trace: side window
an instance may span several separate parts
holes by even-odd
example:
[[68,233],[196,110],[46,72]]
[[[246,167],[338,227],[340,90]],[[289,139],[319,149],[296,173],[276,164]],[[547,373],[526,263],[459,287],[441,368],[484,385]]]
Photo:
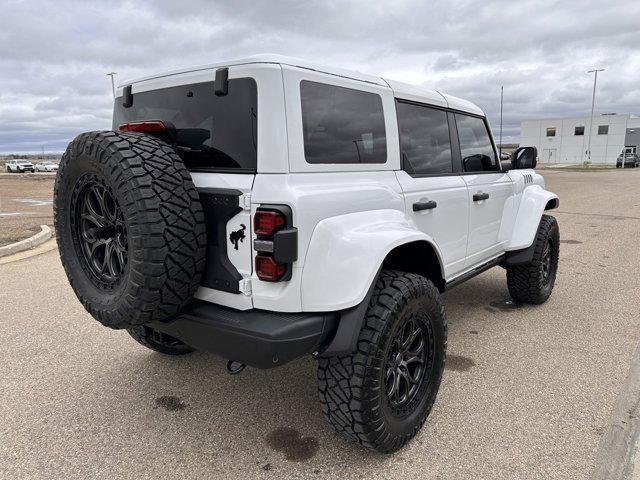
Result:
[[387,154],[384,116],[381,97],[373,93],[308,81],[302,81],[300,87],[303,129],[304,150],[306,161],[311,164],[347,164],[360,163],[373,164],[386,162]]
[[485,171],[494,171],[499,169],[499,165],[487,128],[483,119],[460,114],[455,114],[462,160],[464,171],[468,172]]
[[443,174],[452,172],[452,156],[447,113],[441,110],[402,102],[397,102],[398,123],[400,132],[401,150],[404,168],[408,173],[421,175],[428,174]]

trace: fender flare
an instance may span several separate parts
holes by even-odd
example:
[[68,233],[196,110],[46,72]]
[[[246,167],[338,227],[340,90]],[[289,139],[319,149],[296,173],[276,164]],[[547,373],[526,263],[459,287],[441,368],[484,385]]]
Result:
[[[444,277],[441,253],[433,239],[419,230],[407,220],[403,212],[396,210],[376,210],[332,217],[319,222],[312,236],[302,277],[303,307],[305,311],[314,308],[325,312],[330,301],[333,307],[338,306],[340,318],[333,339],[319,351],[321,356],[333,356],[351,353],[357,348],[357,340],[383,263],[391,251],[400,246],[417,241],[426,241],[432,246],[438,258],[439,267]],[[349,279],[349,282],[341,281],[340,277]]]
[[557,195],[544,189],[538,185],[531,185],[524,189],[516,217],[513,230],[513,234],[506,248],[507,252],[526,249],[532,245],[543,214],[550,202],[553,201],[550,208],[557,208],[559,201]]
[[407,220],[403,211],[388,209],[359,212],[331,217],[320,221],[315,228],[310,241],[302,274],[301,287],[302,310],[307,312],[344,310],[360,304],[375,281],[382,264],[389,252],[401,245],[417,241],[426,241],[434,247],[442,271],[442,255],[435,241]]

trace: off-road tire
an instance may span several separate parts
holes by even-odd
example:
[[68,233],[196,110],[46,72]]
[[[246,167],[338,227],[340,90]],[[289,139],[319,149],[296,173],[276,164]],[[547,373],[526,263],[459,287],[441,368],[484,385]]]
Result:
[[[72,288],[87,311],[103,325],[113,328],[127,328],[167,319],[174,315],[192,298],[199,284],[204,267],[206,237],[204,216],[197,191],[188,172],[180,158],[170,146],[153,137],[138,133],[105,131],[84,133],[75,138],[68,147],[61,160],[54,187],[54,217],[56,236],[62,263]],[[83,238],[73,226],[82,222],[82,215],[73,212],[78,190],[87,182],[97,182],[103,189],[108,189],[124,226],[122,235],[127,245],[127,257],[117,282],[107,284],[97,277],[82,248]]]
[[[512,299],[517,302],[531,304],[540,304],[545,302],[550,296],[554,286],[557,272],[559,257],[559,228],[556,220],[553,216],[543,215],[534,240],[535,247],[532,261],[526,264],[507,266],[506,270],[508,290]],[[549,275],[545,278],[543,271],[544,254],[547,243],[550,243],[551,269]]]
[[[353,354],[319,359],[318,374],[319,395],[324,415],[336,430],[366,447],[384,453],[391,453],[403,447],[421,428],[433,406],[443,373],[447,341],[447,323],[438,290],[430,280],[418,275],[384,269],[379,276],[358,338],[357,349]],[[396,415],[391,409],[385,388],[384,373],[391,344],[399,329],[411,318],[421,318],[431,331],[433,343],[429,356],[429,368],[425,369],[419,389],[403,415]]]
[[178,339],[147,326],[138,326],[127,329],[130,336],[142,345],[152,350],[168,355],[185,355],[196,350]]

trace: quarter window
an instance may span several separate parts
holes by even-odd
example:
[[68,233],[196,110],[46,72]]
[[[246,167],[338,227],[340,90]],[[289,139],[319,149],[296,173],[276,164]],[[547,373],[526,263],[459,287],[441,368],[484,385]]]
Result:
[[555,127],[551,127],[546,129],[546,136],[549,137],[555,137],[556,135],[556,129]]
[[598,135],[608,135],[609,127],[609,125],[599,125],[598,128]]
[[485,171],[494,171],[499,169],[499,164],[484,119],[460,114],[455,115],[462,159],[464,171],[468,172]]
[[311,164],[368,164],[385,163],[387,158],[386,137],[382,101],[380,96],[373,93],[303,80],[300,85],[304,148],[306,161]]
[[408,173],[421,175],[428,174],[452,173],[452,158],[450,138],[446,112],[441,110],[400,102],[398,102],[397,107],[401,146],[401,150],[404,168]]
[[583,126],[576,126],[574,130],[574,135],[577,136],[583,136],[584,134],[585,127]]

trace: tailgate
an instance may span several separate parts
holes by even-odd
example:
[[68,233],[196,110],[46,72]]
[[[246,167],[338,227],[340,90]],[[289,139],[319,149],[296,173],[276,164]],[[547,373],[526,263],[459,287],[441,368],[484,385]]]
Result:
[[200,288],[196,294],[196,298],[239,309],[248,309],[253,307],[251,299],[250,278],[252,273],[251,216],[250,195],[255,175],[243,174],[205,173],[192,172],[192,177],[199,193],[205,217],[207,236],[206,264]]

